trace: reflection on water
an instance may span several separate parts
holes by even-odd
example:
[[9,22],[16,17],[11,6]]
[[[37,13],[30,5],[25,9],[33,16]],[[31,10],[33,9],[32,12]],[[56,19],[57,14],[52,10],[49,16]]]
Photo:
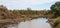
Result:
[[7,27],[9,28],[51,28],[50,24],[45,21],[48,21],[48,19],[44,18],[37,18],[39,19],[34,19],[30,21],[22,22],[20,22],[19,24],[12,26]]

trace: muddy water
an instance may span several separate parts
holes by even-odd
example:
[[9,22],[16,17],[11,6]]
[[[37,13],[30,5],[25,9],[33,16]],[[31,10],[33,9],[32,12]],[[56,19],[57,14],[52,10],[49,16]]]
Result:
[[30,21],[21,22],[16,25],[11,25],[7,28],[51,28],[50,24],[47,22],[49,20],[45,18],[36,18],[38,19],[34,19]]

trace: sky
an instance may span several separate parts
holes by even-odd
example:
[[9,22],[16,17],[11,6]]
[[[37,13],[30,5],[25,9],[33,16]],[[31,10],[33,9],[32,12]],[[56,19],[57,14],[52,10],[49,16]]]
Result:
[[31,8],[33,10],[40,10],[49,9],[51,5],[58,1],[60,1],[60,0],[0,0],[0,5],[4,5],[5,6],[9,9],[13,10],[14,9],[22,9]]

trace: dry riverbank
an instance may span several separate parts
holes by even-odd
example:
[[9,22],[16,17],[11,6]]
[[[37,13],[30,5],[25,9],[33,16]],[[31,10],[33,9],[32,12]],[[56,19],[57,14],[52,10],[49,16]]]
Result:
[[7,25],[12,24],[16,24],[23,21],[28,21],[34,19],[34,18],[43,17],[43,15],[39,14],[41,15],[36,15],[28,16],[24,18],[20,18],[12,19],[0,19],[0,25],[1,23],[0,28],[4,27],[3,28],[5,28],[6,27],[7,28],[7,26]]

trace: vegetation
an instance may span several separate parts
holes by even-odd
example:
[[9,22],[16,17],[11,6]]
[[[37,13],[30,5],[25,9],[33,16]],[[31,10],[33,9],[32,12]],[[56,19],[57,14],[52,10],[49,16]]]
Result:
[[1,24],[0,28],[1,28],[2,24],[4,26],[3,24],[7,24],[5,25],[10,24],[17,23],[22,21],[31,20],[33,18],[43,17],[44,16],[45,18],[44,14],[48,11],[44,10],[33,10],[30,8],[25,9],[27,10],[10,10],[5,7],[6,6],[0,5],[0,21],[1,19],[0,26]]
[[60,19],[59,19],[55,21],[54,26],[55,27],[59,25],[60,23]]
[[55,14],[54,15],[53,17],[57,16],[55,17],[60,16],[60,2],[57,2],[50,7],[51,11],[51,13]]
[[[51,18],[49,17],[54,18],[56,18],[60,16],[60,2],[57,2],[50,7],[51,10],[32,10],[31,8],[27,8],[27,10],[10,10],[5,7],[7,6],[0,5],[0,20],[4,21],[3,25],[4,24],[7,23],[7,22],[4,22],[8,19],[8,24],[9,23],[18,22],[22,21],[31,20],[32,18],[45,17]],[[60,24],[60,18],[59,20],[57,20],[54,22],[54,26],[58,26],[56,25]],[[9,21],[10,21],[11,22],[9,22]],[[1,22],[0,21],[0,23],[1,23]]]
[[[58,26],[60,23],[60,17],[59,19],[60,15],[60,2],[59,1],[55,3],[56,4],[51,5],[50,9],[52,9],[48,11],[50,12],[47,14],[52,14],[53,15],[52,18],[54,20],[50,21],[52,22],[51,25],[53,22],[54,26],[53,24],[54,27],[52,28],[58,28],[59,27],[60,28],[60,26]],[[55,21],[55,19],[56,19],[56,20]]]
[[47,10],[33,10],[30,8],[25,9],[27,10],[10,10],[5,7],[6,6],[0,5],[0,19],[10,19],[23,18],[28,18],[26,17],[30,18],[39,17],[44,15],[45,13],[46,15]]

